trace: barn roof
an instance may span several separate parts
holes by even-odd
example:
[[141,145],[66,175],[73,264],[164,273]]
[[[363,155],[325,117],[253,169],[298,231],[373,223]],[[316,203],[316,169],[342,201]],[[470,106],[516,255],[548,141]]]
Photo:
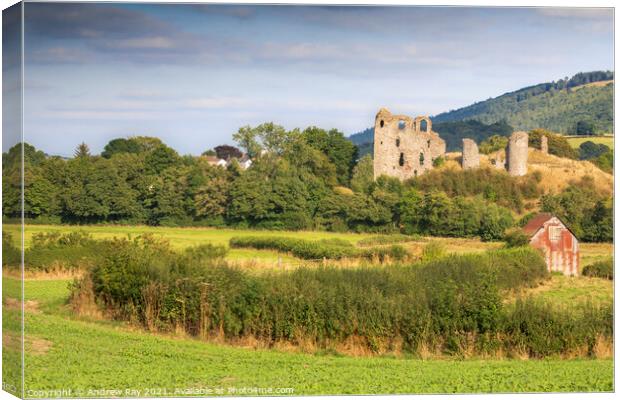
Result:
[[544,225],[546,222],[555,217],[575,236],[574,232],[559,218],[554,215],[550,213],[540,213],[530,220],[522,229],[525,234],[530,237],[534,236]]

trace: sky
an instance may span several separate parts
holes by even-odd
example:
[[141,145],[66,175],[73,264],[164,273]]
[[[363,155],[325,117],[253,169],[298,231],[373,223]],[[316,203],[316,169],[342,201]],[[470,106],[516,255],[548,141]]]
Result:
[[[314,125],[327,129],[336,128],[348,135],[371,126],[380,107],[408,115],[434,115],[530,85],[559,79],[581,71],[613,70],[613,10],[605,9],[543,8],[388,7],[326,6],[272,6],[175,4],[77,3],[25,3],[24,82],[24,139],[49,154],[71,155],[75,146],[84,140],[96,154],[113,138],[140,135],[157,136],[182,154],[198,154],[221,143],[233,144],[232,135],[242,126],[271,121],[289,129]],[[9,121],[3,124],[4,131],[15,129]],[[6,72],[12,63],[2,63]]]

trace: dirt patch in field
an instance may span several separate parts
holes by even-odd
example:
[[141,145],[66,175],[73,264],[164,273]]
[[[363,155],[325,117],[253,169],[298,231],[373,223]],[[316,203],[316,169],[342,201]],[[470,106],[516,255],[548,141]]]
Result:
[[[24,279],[41,280],[49,280],[68,279],[79,278],[83,275],[83,271],[79,270],[53,269],[47,271],[24,271]],[[3,276],[16,279],[22,279],[22,273],[20,267],[5,267],[3,270]]]
[[[49,351],[53,343],[50,341],[34,335],[26,335],[25,340],[25,350],[28,354],[35,355],[44,355]],[[16,351],[21,351],[21,347],[22,339],[20,333],[8,332],[3,332],[2,338],[3,348],[10,349]]]
[[[3,308],[10,310],[21,310],[22,305],[20,300],[14,298],[8,297],[3,300]],[[24,302],[24,308],[25,312],[40,313],[39,306],[39,302],[34,300],[29,300]]]
[[52,342],[48,340],[43,339],[34,337],[30,338],[26,337],[26,351],[34,355],[43,355],[47,353],[52,346]]

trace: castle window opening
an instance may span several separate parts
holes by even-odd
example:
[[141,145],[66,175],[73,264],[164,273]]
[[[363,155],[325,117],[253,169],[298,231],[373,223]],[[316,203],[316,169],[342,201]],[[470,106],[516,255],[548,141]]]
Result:
[[417,177],[417,170],[414,170],[414,177]]
[[400,153],[399,162],[399,164],[401,167],[404,166],[404,153]]
[[397,138],[396,141],[396,147],[399,147],[400,145],[400,139]]
[[427,140],[427,147],[430,148],[431,144],[431,140]]
[[401,130],[404,130],[406,126],[406,122],[403,120],[399,120],[398,124],[398,128]]
[[381,120],[380,123],[380,127],[383,128],[384,126],[384,120]]
[[420,130],[424,132],[428,132],[427,127],[428,129],[428,124],[426,120],[422,120],[420,123]]
[[425,158],[423,153],[420,153],[419,158],[420,165],[423,166],[424,164]]

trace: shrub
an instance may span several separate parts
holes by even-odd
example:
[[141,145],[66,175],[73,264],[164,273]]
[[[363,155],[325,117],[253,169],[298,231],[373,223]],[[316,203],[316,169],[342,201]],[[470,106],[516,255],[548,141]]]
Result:
[[515,229],[506,233],[504,240],[507,248],[520,247],[525,246],[529,244],[530,239],[523,231],[519,229]]
[[12,236],[8,232],[4,231],[2,233],[2,266],[17,266],[21,265],[21,250],[14,245]]
[[582,143],[579,147],[579,159],[584,160],[589,160],[597,158],[606,153],[610,153],[611,151],[609,147],[604,144],[598,144],[591,141],[587,141]]
[[494,135],[489,137],[481,142],[479,147],[480,153],[485,154],[489,154],[496,151],[505,149],[508,143],[508,139],[506,136],[498,135]]
[[592,264],[585,266],[582,271],[582,276],[596,277],[613,280],[614,268],[613,261],[613,257],[605,260],[596,262]]
[[100,256],[102,243],[103,242],[94,240],[91,236],[84,232],[80,231],[61,234],[60,232],[41,233],[33,235],[31,245],[25,252],[24,259],[24,263],[27,268],[38,269],[47,271],[51,269],[56,268],[71,270],[85,267],[91,264]]
[[387,256],[399,260],[403,259],[407,254],[403,247],[397,246],[392,246],[389,248],[382,248],[382,247],[363,249],[356,248],[348,242],[337,239],[327,239],[316,241],[284,237],[262,236],[231,237],[229,244],[231,248],[243,248],[266,249],[292,253],[296,257],[309,260],[353,258],[359,257],[370,258],[377,257],[382,260]]
[[458,196],[468,197],[473,196],[481,196],[488,201],[519,212],[523,210],[524,199],[537,199],[542,193],[535,176],[529,175],[517,180],[502,172],[489,168],[479,168],[469,170],[451,169],[432,170],[412,180],[407,184],[420,191],[427,193],[434,191],[444,192],[451,198]]
[[577,150],[571,147],[566,138],[561,135],[542,129],[535,129],[529,132],[529,146],[535,148],[540,149],[541,145],[541,137],[546,136],[548,140],[548,148],[549,154],[572,159],[578,159],[579,154]]

